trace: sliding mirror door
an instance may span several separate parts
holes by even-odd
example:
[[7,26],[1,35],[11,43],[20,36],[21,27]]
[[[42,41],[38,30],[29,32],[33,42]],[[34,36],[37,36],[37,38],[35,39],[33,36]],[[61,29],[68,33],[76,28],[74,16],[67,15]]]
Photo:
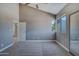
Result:
[[76,12],[70,15],[70,52],[74,54],[75,55],[79,55],[79,11]]

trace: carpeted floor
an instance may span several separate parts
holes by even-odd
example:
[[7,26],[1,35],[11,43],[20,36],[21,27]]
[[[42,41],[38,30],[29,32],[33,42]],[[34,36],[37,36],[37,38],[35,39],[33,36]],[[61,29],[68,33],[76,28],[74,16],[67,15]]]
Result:
[[66,51],[60,46],[55,42],[19,42],[15,43],[12,47],[7,49],[8,50],[6,50],[1,53],[7,53],[5,54],[1,54],[7,56],[9,56],[7,55],[14,56],[71,56],[71,54],[70,54]]

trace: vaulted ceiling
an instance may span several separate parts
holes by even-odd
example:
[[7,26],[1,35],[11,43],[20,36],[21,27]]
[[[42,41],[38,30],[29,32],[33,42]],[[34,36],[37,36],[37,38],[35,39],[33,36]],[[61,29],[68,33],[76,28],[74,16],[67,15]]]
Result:
[[28,3],[28,6],[35,8],[37,8],[43,11],[50,13],[55,14],[55,15],[59,13],[64,7],[65,5],[66,7],[67,3]]

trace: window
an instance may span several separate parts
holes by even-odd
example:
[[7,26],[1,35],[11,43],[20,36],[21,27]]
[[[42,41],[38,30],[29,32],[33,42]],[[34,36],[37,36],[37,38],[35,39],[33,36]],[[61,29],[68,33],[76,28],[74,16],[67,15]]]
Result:
[[60,32],[66,32],[66,16],[62,16],[64,17],[61,17],[60,29]]
[[52,31],[55,30],[55,20],[53,20],[51,25],[52,29]]

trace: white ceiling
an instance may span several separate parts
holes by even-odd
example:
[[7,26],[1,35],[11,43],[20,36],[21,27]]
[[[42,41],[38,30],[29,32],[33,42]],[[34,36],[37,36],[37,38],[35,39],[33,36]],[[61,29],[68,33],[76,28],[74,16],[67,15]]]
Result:
[[[50,13],[55,14],[59,13],[59,11],[61,11],[64,7],[64,6],[68,4],[65,3],[39,3],[37,4],[39,8],[39,9]],[[30,6],[36,8],[36,3],[32,3],[28,4],[28,6]]]

